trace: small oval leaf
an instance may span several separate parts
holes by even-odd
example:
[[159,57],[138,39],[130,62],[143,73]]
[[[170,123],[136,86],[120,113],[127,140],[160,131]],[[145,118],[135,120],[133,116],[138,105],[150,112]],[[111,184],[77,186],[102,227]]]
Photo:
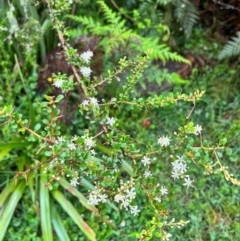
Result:
[[39,123],[35,125],[34,130],[34,131],[38,131],[41,127],[41,123],[40,125]]

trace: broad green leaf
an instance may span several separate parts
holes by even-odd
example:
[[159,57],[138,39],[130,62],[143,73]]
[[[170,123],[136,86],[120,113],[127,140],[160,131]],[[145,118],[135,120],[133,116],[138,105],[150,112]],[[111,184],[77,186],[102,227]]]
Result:
[[43,174],[43,168],[41,168],[40,185],[40,205],[41,223],[42,233],[43,241],[52,241],[53,239],[51,222],[50,211],[49,189],[44,185],[47,183],[47,178],[46,174]]
[[26,184],[24,181],[21,181],[15,189],[11,195],[9,199],[8,198],[3,209],[3,211],[0,220],[0,241],[2,241],[3,240],[9,224],[11,220],[16,207],[23,194],[24,190],[25,190]]
[[89,240],[94,241],[96,240],[96,235],[95,233],[90,227],[82,218],[78,212],[74,207],[65,197],[62,193],[57,190],[53,190],[55,191],[51,191],[51,193],[53,196],[58,202],[66,212],[78,226],[88,238]]

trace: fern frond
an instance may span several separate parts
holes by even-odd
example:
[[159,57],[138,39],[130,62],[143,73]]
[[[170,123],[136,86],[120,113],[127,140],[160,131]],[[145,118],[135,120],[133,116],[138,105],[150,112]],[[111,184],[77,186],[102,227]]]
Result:
[[237,36],[232,38],[224,47],[222,51],[220,53],[218,57],[220,59],[229,58],[235,56],[240,55],[240,31],[238,31],[237,34]]
[[196,9],[192,3],[190,1],[186,0],[178,1],[180,0],[174,0],[173,3],[173,4],[175,7],[174,11],[174,15],[181,26],[183,30],[185,35],[188,37],[191,35],[194,24],[196,24],[199,19],[198,13]]
[[171,60],[172,61],[181,62],[189,64],[189,61],[184,58],[176,53],[172,52],[171,51],[169,47],[165,44],[159,44],[158,39],[148,37],[150,38],[141,38],[141,45],[136,45],[136,47],[141,47],[141,51],[144,52],[145,52],[149,49],[153,49],[153,51],[150,57],[154,60],[159,60],[159,59],[165,64],[166,62]]
[[124,26],[125,24],[125,20],[121,20],[121,17],[117,15],[118,14],[114,12],[103,2],[105,1],[97,1],[97,2],[100,6],[104,14],[106,20],[109,24],[117,26],[117,25],[121,23],[121,26]]

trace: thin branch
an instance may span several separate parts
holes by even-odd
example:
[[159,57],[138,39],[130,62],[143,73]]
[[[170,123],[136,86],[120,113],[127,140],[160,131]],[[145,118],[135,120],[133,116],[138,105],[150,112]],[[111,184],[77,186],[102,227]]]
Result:
[[[67,55],[68,49],[67,45],[65,44],[65,40],[62,33],[59,28],[58,25],[56,18],[53,12],[50,4],[48,0],[48,8],[52,17],[54,25],[57,26],[56,29],[59,39],[61,43],[61,45],[64,51],[65,55]],[[83,90],[84,96],[85,98],[88,94],[88,92],[86,87],[83,82],[82,82],[80,77],[75,66],[71,65],[71,68],[77,81],[81,87],[82,91]]]
[[195,97],[193,97],[193,106],[191,110],[186,118],[187,122],[188,121],[192,113],[195,108],[196,104],[195,101]]

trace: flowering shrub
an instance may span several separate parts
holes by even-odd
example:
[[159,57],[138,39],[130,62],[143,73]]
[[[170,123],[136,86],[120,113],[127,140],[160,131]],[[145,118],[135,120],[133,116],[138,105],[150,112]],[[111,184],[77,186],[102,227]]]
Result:
[[[171,189],[162,180],[154,169],[156,163],[161,162],[170,166],[169,173],[163,174],[171,177],[174,185],[181,185],[183,189],[191,189],[198,180],[191,177],[190,170],[195,165],[201,165],[209,175],[217,170],[223,173],[227,179],[236,185],[240,184],[220,161],[218,155],[223,150],[226,140],[222,139],[216,145],[211,146],[203,138],[201,126],[190,121],[198,100],[205,94],[197,90],[193,93],[187,94],[179,94],[157,95],[146,97],[136,97],[131,91],[137,82],[147,66],[151,51],[146,52],[145,55],[132,59],[121,58],[115,70],[109,71],[107,77],[99,78],[92,76],[91,63],[94,59],[94,55],[91,49],[83,52],[79,55],[67,43],[63,24],[58,18],[61,6],[54,6],[54,1],[47,1],[49,13],[53,21],[65,56],[72,69],[73,75],[69,76],[64,73],[53,73],[53,81],[52,85],[61,90],[61,94],[57,96],[45,95],[46,100],[40,103],[42,118],[31,128],[28,120],[12,106],[7,104],[0,109],[1,123],[11,130],[14,135],[18,135],[29,142],[33,142],[38,149],[35,154],[39,163],[25,171],[19,171],[16,176],[16,180],[22,175],[27,179],[27,175],[34,169],[43,168],[43,173],[48,174],[48,179],[45,184],[46,188],[53,189],[56,183],[66,179],[73,188],[80,189],[85,178],[95,186],[92,191],[85,191],[88,205],[97,207],[91,212],[109,225],[110,220],[105,220],[101,212],[108,203],[115,206],[122,212],[127,212],[134,216],[141,216],[142,210],[147,210],[151,221],[146,222],[146,227],[135,235],[139,240],[149,240],[153,237],[159,237],[163,240],[171,240],[171,227],[181,227],[189,222],[186,220],[175,220],[164,207],[165,198],[171,193]],[[186,123],[177,129],[156,133],[156,139],[149,139],[146,135],[144,140],[139,141],[134,131],[130,133],[121,126],[119,113],[124,111],[127,106],[131,110],[168,108],[182,101],[189,102],[189,110],[186,114]],[[61,110],[61,103],[70,95],[76,94],[81,101],[77,110],[86,126],[75,133],[69,133],[60,125],[63,114]],[[107,98],[99,98],[99,89],[111,84],[115,78],[120,79],[118,95]],[[206,152],[212,153],[216,160],[202,158]],[[121,74],[130,71],[125,80],[121,79]],[[65,1],[66,9],[72,1]],[[143,195],[146,202],[139,201]],[[93,236],[88,238],[95,241]]]

